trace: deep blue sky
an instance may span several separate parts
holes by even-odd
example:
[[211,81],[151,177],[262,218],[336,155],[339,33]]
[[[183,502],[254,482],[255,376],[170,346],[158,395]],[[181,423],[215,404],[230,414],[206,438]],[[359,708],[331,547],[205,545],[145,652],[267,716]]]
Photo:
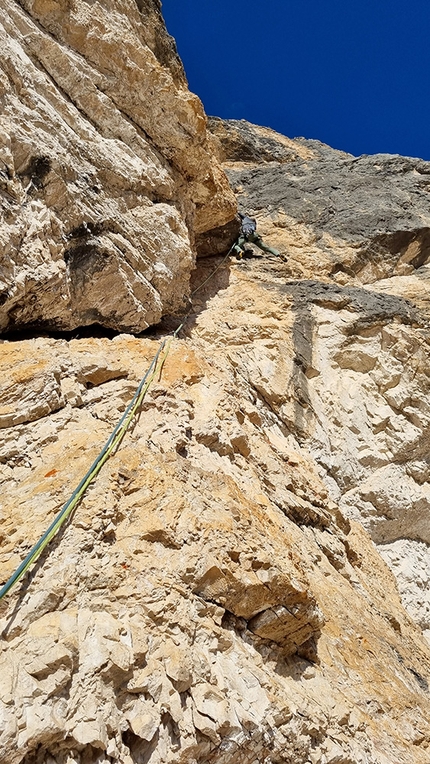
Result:
[[301,136],[318,139],[334,147],[356,154],[384,152],[423,157],[430,161],[430,0],[162,0],[163,13],[169,32],[175,37],[179,53],[183,61],[191,90],[199,95],[209,115],[240,119],[271,127],[290,137]]

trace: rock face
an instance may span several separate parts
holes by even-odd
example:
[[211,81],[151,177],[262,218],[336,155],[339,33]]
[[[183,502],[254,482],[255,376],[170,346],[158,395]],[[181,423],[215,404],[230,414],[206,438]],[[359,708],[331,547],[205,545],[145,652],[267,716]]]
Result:
[[115,3],[60,0],[0,0],[0,35],[2,54],[0,73],[0,331],[10,331],[26,327],[62,330],[94,324],[137,333],[160,320],[164,313],[178,309],[185,294],[195,257],[195,238],[204,248],[205,234],[214,230],[234,219],[235,203],[223,173],[215,161],[207,138],[206,119],[199,99],[190,92],[173,41],[165,31],[158,0],[123,0]]
[[[279,274],[255,273],[254,263],[226,266],[200,293],[186,338],[176,341],[131,431],[88,492],[71,522],[27,580],[1,604],[0,737],[4,764],[138,762],[288,762],[421,763],[428,762],[430,658],[428,646],[400,602],[392,576],[360,524],[343,518],[298,440],[302,433],[286,426],[280,405],[297,405],[291,391],[294,351],[292,314],[287,311]],[[3,378],[10,376],[2,410],[2,578],[10,574],[75,487],[107,438],[157,348],[157,341],[120,335],[115,338],[60,340],[44,338],[2,343]],[[210,265],[200,268],[199,280],[210,271]]]
[[212,117],[210,125],[218,144],[218,154],[225,163],[231,182],[238,192],[240,204],[258,213],[261,226],[269,211],[266,229],[286,248],[297,275],[330,276],[339,284],[368,284],[384,278],[415,274],[430,258],[430,215],[429,204],[430,164],[422,160],[390,155],[377,155],[357,157],[338,151],[318,142],[302,139],[290,140],[267,129],[236,121],[223,121]]
[[[153,337],[83,331],[68,340],[35,332],[30,338],[0,340],[1,582],[11,575],[72,493],[112,432],[164,337],[179,325],[173,315],[189,287],[193,236],[203,255],[230,246],[234,201],[212,151],[227,172],[243,209],[257,216],[260,234],[289,258],[200,259],[191,284],[192,308],[126,437],[86,493],[70,521],[19,585],[0,604],[0,742],[4,764],[428,764],[430,751],[430,673],[428,575],[428,367],[427,162],[395,157],[351,157],[312,141],[292,140],[249,124],[211,120],[212,135],[206,136],[200,102],[186,90],[183,73],[155,3],[60,3],[37,0],[8,6],[2,20],[8,36],[3,101],[18,126],[5,148],[3,237],[11,263],[4,309],[4,327],[63,328],[94,322],[137,331],[171,310]],[[59,307],[62,288],[71,290],[67,310]],[[91,197],[81,168],[100,190]],[[44,154],[32,154],[43,133]],[[146,273],[139,259],[149,251]]]
[[[265,265],[253,273],[270,292],[283,293],[284,311],[291,312],[294,350],[288,375],[292,398],[288,401],[271,391],[279,386],[278,369],[262,391],[287,426],[298,433],[300,441],[317,461],[319,474],[346,515],[362,522],[397,576],[406,607],[430,635],[429,558],[430,529],[429,476],[430,418],[428,361],[430,340],[429,267],[430,211],[428,201],[430,163],[421,160],[387,155],[353,157],[313,141],[290,140],[271,131],[241,122],[211,119],[211,127],[219,142],[218,152],[239,195],[240,205],[257,215],[262,233],[289,258],[287,267]],[[279,346],[269,351],[274,359],[282,355]]]

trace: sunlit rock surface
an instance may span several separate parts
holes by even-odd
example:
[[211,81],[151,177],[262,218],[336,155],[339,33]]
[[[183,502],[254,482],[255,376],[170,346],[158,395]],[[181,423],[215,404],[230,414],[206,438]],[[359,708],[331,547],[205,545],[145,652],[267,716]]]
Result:
[[[25,581],[1,603],[2,646],[0,683],[1,741],[4,762],[127,762],[261,762],[266,761],[427,762],[430,736],[428,686],[430,668],[428,644],[401,604],[393,577],[359,522],[343,519],[302,440],[302,431],[286,423],[280,407],[294,404],[292,315],[281,290],[273,287],[281,276],[251,263],[225,266],[195,303],[196,313],[182,339],[176,341],[132,428],[117,453],[108,461],[68,526]],[[58,340],[43,338],[1,344],[1,358],[9,385],[2,398],[2,524],[1,575],[6,580],[68,497],[108,437],[158,347],[158,341],[122,335],[113,338]],[[203,278],[212,266],[206,260],[196,277]]]
[[[430,629],[428,546],[430,542],[430,419],[428,358],[430,345],[429,260],[430,211],[428,201],[430,163],[417,159],[386,155],[354,157],[314,141],[292,140],[246,122],[210,120],[219,144],[218,153],[239,196],[239,205],[257,216],[261,233],[289,257],[287,266],[264,262],[256,273],[254,262],[241,268],[252,268],[252,278],[263,279],[269,292],[283,296],[282,315],[289,313],[294,350],[289,362],[290,396],[286,399],[273,393],[279,384],[278,367],[263,386],[263,394],[273,404],[286,426],[298,432],[301,444],[309,450],[328,489],[346,515],[362,522],[397,576],[404,603],[426,632]],[[280,365],[280,345],[269,351]]]
[[103,2],[32,0],[0,0],[0,213],[0,329],[12,331],[26,327],[60,330],[95,324],[136,333],[159,321],[162,315],[181,306],[195,258],[195,240],[204,248],[206,234],[234,219],[235,201],[207,140],[206,119],[199,99],[190,93],[173,41],[165,30],[158,2]]
[[[430,667],[428,577],[428,343],[426,162],[395,157],[351,157],[312,141],[292,140],[246,123],[211,121],[212,136],[203,137],[200,171],[192,147],[174,139],[177,124],[188,124],[190,104],[201,106],[185,89],[182,70],[171,43],[163,32],[157,3],[70,4],[38,3],[9,6],[2,24],[23,23],[22,46],[39,35],[33,56],[42,56],[44,34],[54,48],[36,68],[41,77],[64,54],[76,65],[103,54],[103,68],[91,69],[82,99],[97,82],[95,98],[116,97],[130,129],[142,119],[139,89],[129,87],[138,67],[130,52],[128,35],[137,35],[167,89],[170,106],[164,121],[173,154],[157,166],[171,192],[151,199],[128,169],[108,206],[120,229],[82,229],[68,240],[77,262],[93,267],[84,246],[132,248],[129,219],[154,248],[173,235],[165,253],[177,252],[177,272],[160,256],[152,265],[168,297],[159,312],[125,285],[130,302],[124,303],[117,273],[96,269],[79,278],[81,306],[98,310],[97,273],[104,275],[103,299],[128,307],[124,314],[143,328],[150,314],[171,313],[151,336],[133,337],[129,323],[103,321],[123,333],[79,329],[70,336],[42,334],[35,326],[50,327],[60,299],[38,285],[35,295],[52,295],[25,340],[9,335],[0,342],[1,581],[6,581],[72,493],[117,424],[164,337],[185,319],[173,315],[191,290],[191,309],[130,430],[64,528],[30,573],[0,604],[0,742],[4,764],[428,764],[430,753]],[[189,285],[194,234],[203,255],[229,248],[235,201],[223,182],[222,163],[243,210],[255,215],[263,238],[288,258],[201,259]],[[62,220],[59,210],[46,204],[51,168],[38,187],[34,173],[22,180],[15,170],[2,197],[5,211],[16,188],[24,211],[4,220],[37,231],[24,252],[51,273],[35,220]],[[63,211],[89,210],[88,188],[68,180]],[[122,48],[101,22],[118,23],[128,28]],[[145,130],[156,144],[156,104],[150,100]],[[46,130],[46,141],[61,139],[31,107],[36,130]],[[138,156],[136,137],[120,138],[121,150]],[[22,251],[2,228],[10,259]],[[36,71],[26,64],[30,79],[26,98],[34,99]],[[129,278],[141,279],[142,268],[129,259]],[[113,82],[110,57],[117,57],[122,75]],[[99,48],[87,41],[88,29],[98,30]],[[90,144],[106,152],[105,134]],[[53,143],[52,159],[64,156]],[[83,148],[72,161],[85,161]]]

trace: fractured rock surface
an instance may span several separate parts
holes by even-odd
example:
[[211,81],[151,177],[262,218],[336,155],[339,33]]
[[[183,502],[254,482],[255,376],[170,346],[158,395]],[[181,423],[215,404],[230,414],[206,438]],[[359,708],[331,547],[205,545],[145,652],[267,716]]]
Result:
[[157,0],[83,3],[3,0],[1,22],[5,31],[2,87],[2,239],[6,267],[2,328],[63,329],[94,322],[125,332],[95,337],[81,331],[68,340],[41,335],[18,341],[10,336],[0,342],[0,581],[7,580],[68,499],[116,425],[166,333],[177,328],[180,318],[167,317],[154,338],[130,336],[168,312],[174,314],[188,290],[194,243],[205,256],[230,247],[235,203],[213,151],[228,174],[242,209],[255,215],[264,238],[289,258],[201,259],[192,283],[193,305],[130,430],[88,491],[69,522],[29,574],[0,604],[0,746],[6,764],[428,764],[430,748],[430,674],[428,574],[428,348],[429,344],[427,162],[396,157],[352,157],[313,141],[293,140],[247,123],[211,120],[212,136],[207,136],[200,102],[188,92],[174,45],[164,30]]
[[[314,141],[291,140],[249,123],[211,119],[211,126],[220,143],[219,154],[238,193],[240,205],[257,216],[261,233],[289,257],[287,265],[252,265],[252,278],[259,279],[269,293],[277,296],[280,314],[291,313],[293,354],[286,369],[280,342],[264,353],[277,360],[272,372],[260,383],[263,396],[274,406],[286,426],[299,434],[301,444],[309,449],[332,496],[347,516],[362,522],[397,576],[406,607],[430,635],[428,580],[428,551],[430,542],[429,425],[429,265],[428,232],[429,228],[428,181],[430,163],[418,159],[381,155],[355,158]],[[290,395],[286,401],[284,392],[289,385]]]
[[138,332],[159,321],[163,314],[180,308],[194,261],[196,235],[204,247],[205,233],[229,223],[235,214],[235,202],[223,173],[213,155],[206,133],[206,120],[200,100],[190,92],[173,41],[165,30],[158,2],[104,2],[29,0],[0,0],[0,37],[2,53],[0,72],[0,331],[11,331],[27,327],[63,330],[97,323],[118,330]]
[[[225,287],[215,296],[201,292],[206,308],[187,325],[190,336],[175,343],[127,438],[88,491],[71,522],[25,582],[0,604],[2,637],[0,695],[2,752],[6,764],[137,762],[304,762],[421,763],[428,761],[430,656],[427,643],[401,605],[392,576],[360,524],[343,518],[313,466],[311,457],[276,411],[293,353],[288,314],[278,317],[279,296],[256,284],[240,264],[217,272]],[[9,575],[77,484],[107,438],[159,344],[155,341],[122,335],[115,338],[60,340],[42,338],[1,344],[4,369],[15,369],[8,406],[2,411],[1,472],[2,484],[1,577]],[[230,300],[230,331],[223,319]],[[274,354],[280,341],[283,356]],[[242,341],[248,332],[253,343]]]

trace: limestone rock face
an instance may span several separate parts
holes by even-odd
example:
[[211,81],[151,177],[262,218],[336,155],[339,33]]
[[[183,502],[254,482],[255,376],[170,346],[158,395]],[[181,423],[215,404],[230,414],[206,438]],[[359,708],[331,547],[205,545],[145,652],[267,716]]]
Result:
[[[288,256],[288,265],[260,266],[252,275],[265,283],[268,291],[283,295],[282,315],[289,314],[294,349],[287,374],[292,395],[288,401],[279,392],[280,360],[261,389],[262,394],[275,407],[285,425],[298,433],[301,444],[310,450],[331,496],[349,517],[361,521],[396,574],[406,607],[430,635],[430,612],[428,552],[430,542],[429,399],[429,250],[430,210],[428,202],[429,163],[422,160],[388,155],[353,157],[313,141],[290,140],[266,129],[240,122],[211,119],[211,127],[219,143],[218,152],[239,195],[240,204],[258,217],[260,233]],[[270,352],[278,360],[283,354],[279,345]]]
[[270,233],[288,253],[291,265],[301,277],[330,276],[336,284],[368,284],[387,277],[414,275],[430,258],[430,210],[428,201],[430,164],[423,160],[391,155],[376,155],[357,157],[335,150],[319,142],[302,139],[291,140],[265,128],[257,127],[243,121],[225,121],[211,117],[210,122],[219,155],[238,194],[240,204],[258,213],[261,233]]
[[[286,425],[279,406],[293,397],[288,386],[293,364],[292,314],[279,309],[286,303],[277,274],[256,281],[252,264],[224,266],[195,299],[195,314],[183,339],[175,341],[134,425],[116,454],[107,462],[68,526],[26,580],[1,603],[0,739],[4,764],[57,764],[167,762],[340,762],[425,764],[428,760],[430,655],[427,643],[401,604],[392,575],[359,523],[345,519],[331,500],[309,452],[299,444],[303,432]],[[11,574],[85,473],[119,418],[158,346],[158,341],[122,335],[113,338],[57,340],[48,337],[1,344],[2,378],[10,378],[2,396],[0,453],[2,494],[0,571],[3,580]],[[203,279],[211,269],[202,265],[196,278]]]
[[[188,288],[189,275],[194,263],[196,236],[204,248],[205,235],[234,219],[235,203],[224,174],[214,158],[206,133],[206,119],[199,99],[190,93],[173,41],[165,30],[158,0],[107,2],[32,0],[0,0],[0,38],[2,53],[0,72],[0,331],[29,327],[62,330],[92,323],[136,333],[159,321],[163,314],[179,308]],[[217,252],[213,234],[211,244]]]
[[[27,577],[0,602],[0,745],[4,764],[414,764],[428,764],[430,749],[430,647],[422,632],[429,628],[428,575],[428,320],[425,183],[428,165],[417,160],[384,157],[356,159],[313,142],[292,140],[249,124],[211,121],[212,137],[200,139],[218,155],[245,210],[256,216],[262,236],[289,258],[200,259],[191,284],[192,306],[130,429],[60,533]],[[0,537],[0,581],[12,574],[70,496],[112,432],[164,338],[184,320],[173,316],[189,272],[179,254],[183,245],[191,258],[189,232],[205,233],[195,209],[208,187],[203,171],[185,179],[187,155],[166,116],[175,164],[159,160],[173,191],[157,201],[135,191],[139,181],[126,174],[128,192],[111,198],[111,221],[122,221],[113,238],[113,229],[78,228],[71,242],[66,272],[75,270],[81,305],[100,312],[96,279],[104,278],[105,299],[116,303],[113,257],[99,270],[100,246],[126,248],[124,219],[131,220],[154,246],[168,226],[176,239],[178,272],[169,276],[154,259],[152,284],[163,284],[170,312],[153,336],[81,331],[68,340],[35,332],[25,340],[0,340]],[[40,1],[11,7],[5,25],[22,19],[77,65],[100,55],[97,93],[123,104],[134,130],[141,94],[112,75],[113,38],[100,19],[130,18],[132,4],[46,4]],[[158,4],[147,1],[134,10],[136,22],[124,36],[124,78],[135,76],[145,56],[131,57],[128,34],[140,30],[142,49],[169,83],[172,121],[189,116],[182,71],[168,38],[162,36]],[[212,195],[206,236],[199,240],[205,254],[230,238],[231,197]],[[52,217],[32,169],[30,176],[42,222]],[[70,210],[88,204],[82,185],[67,189]],[[101,42],[97,54],[87,40],[86,6]],[[3,197],[24,186],[15,172]],[[39,326],[53,326],[46,306],[41,305]],[[127,287],[129,321],[137,320],[132,295]],[[140,278],[141,270],[132,264],[124,279]],[[86,235],[93,242],[95,259],[88,258]],[[38,246],[28,245],[28,257],[38,257]],[[120,205],[132,198],[129,213]],[[217,164],[213,177],[224,177]]]

